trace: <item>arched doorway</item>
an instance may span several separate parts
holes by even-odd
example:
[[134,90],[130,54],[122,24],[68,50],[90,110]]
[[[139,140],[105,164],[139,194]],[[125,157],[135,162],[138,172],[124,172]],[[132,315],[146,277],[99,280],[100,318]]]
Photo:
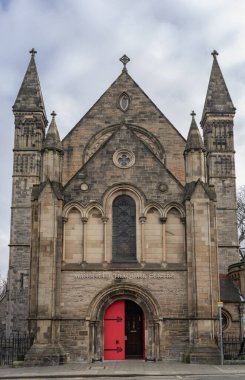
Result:
[[[150,360],[158,360],[160,356],[160,338],[159,334],[160,328],[162,322],[159,318],[159,311],[160,309],[157,300],[144,288],[138,285],[130,283],[116,283],[101,290],[94,298],[91,302],[87,314],[87,320],[89,323],[89,360],[101,360],[104,356],[104,317],[109,306],[118,301],[124,301],[128,300],[132,301],[139,306],[143,313],[144,322],[143,323],[143,330],[144,332],[142,341],[143,343],[143,358]],[[121,317],[116,315],[112,318]],[[117,348],[115,347],[107,347],[110,348]]]
[[104,360],[111,360],[139,359],[144,357],[145,328],[144,327],[144,314],[140,306],[130,300],[120,300],[111,304],[106,310],[104,316]]

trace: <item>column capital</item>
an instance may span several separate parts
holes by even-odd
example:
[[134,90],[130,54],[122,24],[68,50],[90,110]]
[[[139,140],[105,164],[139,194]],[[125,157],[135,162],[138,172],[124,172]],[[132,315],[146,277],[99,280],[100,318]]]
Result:
[[164,224],[166,224],[167,218],[165,217],[161,217],[159,218],[161,223]]
[[101,218],[103,219],[102,220],[105,225],[108,221],[109,219],[109,218],[105,216]]
[[143,224],[146,222],[147,218],[143,216],[140,216],[139,219],[140,223]]
[[86,217],[82,217],[81,220],[83,224],[86,224],[88,222],[88,218]]
[[63,224],[67,222],[68,220],[68,218],[64,217],[62,217],[62,222]]
[[186,223],[186,217],[181,217],[180,219],[183,224],[185,225]]

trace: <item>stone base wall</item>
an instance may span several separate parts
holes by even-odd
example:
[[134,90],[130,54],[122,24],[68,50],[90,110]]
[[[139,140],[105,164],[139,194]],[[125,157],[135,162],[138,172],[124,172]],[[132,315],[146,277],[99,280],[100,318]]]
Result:
[[65,320],[61,322],[60,329],[60,342],[65,351],[68,355],[68,360],[77,360],[86,361],[88,360],[89,340],[89,330],[88,323],[84,320]]
[[[85,361],[101,357],[103,353],[103,313],[99,310],[97,314],[90,315],[91,305],[98,296],[111,288],[115,288],[115,294],[120,296],[120,299],[132,299],[125,289],[125,296],[120,293],[122,288],[130,286],[133,290],[135,286],[136,301],[141,305],[144,297],[143,293],[150,295],[158,307],[157,315],[144,315],[146,322],[146,334],[147,338],[145,344],[149,358],[152,347],[152,340],[154,340],[154,345],[159,347],[159,353],[155,349],[154,356],[161,360],[182,360],[189,343],[189,332],[187,312],[186,270],[175,271],[167,271],[163,270],[155,271],[146,270],[130,271],[63,271],[62,276],[61,309],[60,342],[70,360]],[[107,306],[115,301],[110,294],[104,302]],[[96,338],[92,335],[97,333],[101,344],[100,349],[96,348]],[[153,323],[155,329],[153,334]],[[104,307],[100,304],[99,308]]]
[[189,345],[189,325],[188,321],[176,320],[169,320],[167,321],[163,321],[162,326],[162,332],[160,340],[160,356],[162,360],[175,360],[182,361],[184,357],[186,351]]
[[[60,342],[67,356],[68,360],[73,361],[89,361],[89,347],[91,343],[89,335],[89,329],[88,322],[84,320],[65,320],[61,322],[60,333]],[[160,323],[160,360],[173,360],[182,361],[189,344],[189,340],[188,321],[175,320],[177,321],[168,320],[170,321],[164,321]]]

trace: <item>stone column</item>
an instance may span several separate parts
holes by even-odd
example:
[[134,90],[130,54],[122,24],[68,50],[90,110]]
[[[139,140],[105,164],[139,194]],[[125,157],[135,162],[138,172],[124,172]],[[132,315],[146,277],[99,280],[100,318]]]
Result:
[[186,238],[186,230],[185,232],[186,228],[186,217],[181,217],[180,220],[184,226],[184,247],[185,261],[185,263],[187,258],[186,249],[187,245]]
[[154,320],[154,335],[155,349],[154,356],[155,360],[158,360],[160,356],[160,347],[159,332],[160,328],[159,324],[159,320]]
[[166,247],[166,223],[167,219],[166,217],[162,217],[161,216],[160,221],[162,224],[162,262],[162,266],[166,266],[167,262]]
[[86,229],[87,225],[88,219],[87,217],[83,217],[81,218],[83,225],[83,241],[82,258],[82,262],[85,262],[86,264],[87,258],[87,227]]
[[148,323],[148,342],[146,342],[148,347],[147,348],[147,359],[150,360],[154,360],[155,358],[155,345],[154,322],[153,320],[149,320]]
[[69,219],[64,217],[62,218],[63,226],[63,252],[62,256],[64,262],[65,260],[65,222],[66,224],[68,220]]
[[102,217],[103,227],[103,244],[104,242],[103,246],[104,250],[103,254],[104,256],[103,260],[104,264],[107,264],[108,260],[107,255],[107,235],[106,237],[107,230],[106,225],[107,227],[107,223],[109,219],[108,217]]
[[143,216],[142,215],[139,219],[141,224],[141,255],[140,260],[143,265],[145,264],[145,230],[144,226],[147,218]]

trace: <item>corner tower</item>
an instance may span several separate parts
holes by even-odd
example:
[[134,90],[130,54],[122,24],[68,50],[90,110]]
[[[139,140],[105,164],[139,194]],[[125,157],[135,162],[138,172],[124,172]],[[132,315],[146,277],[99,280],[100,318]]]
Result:
[[36,50],[32,49],[30,62],[25,75],[15,102],[13,108],[15,120],[14,159],[13,169],[12,192],[11,219],[10,245],[10,254],[8,278],[8,297],[7,320],[7,333],[15,331],[23,332],[27,330],[29,273],[30,261],[31,214],[31,194],[33,185],[40,182],[41,166],[41,152],[45,134],[45,129],[47,122],[44,104],[35,61]]
[[236,194],[234,152],[233,121],[235,113],[235,109],[218,63],[217,57],[218,53],[213,50],[213,62],[201,123],[203,130],[204,142],[207,153],[207,174],[209,184],[215,186],[217,197],[217,227],[220,273],[226,273],[229,265],[239,260],[238,247],[236,209]]

